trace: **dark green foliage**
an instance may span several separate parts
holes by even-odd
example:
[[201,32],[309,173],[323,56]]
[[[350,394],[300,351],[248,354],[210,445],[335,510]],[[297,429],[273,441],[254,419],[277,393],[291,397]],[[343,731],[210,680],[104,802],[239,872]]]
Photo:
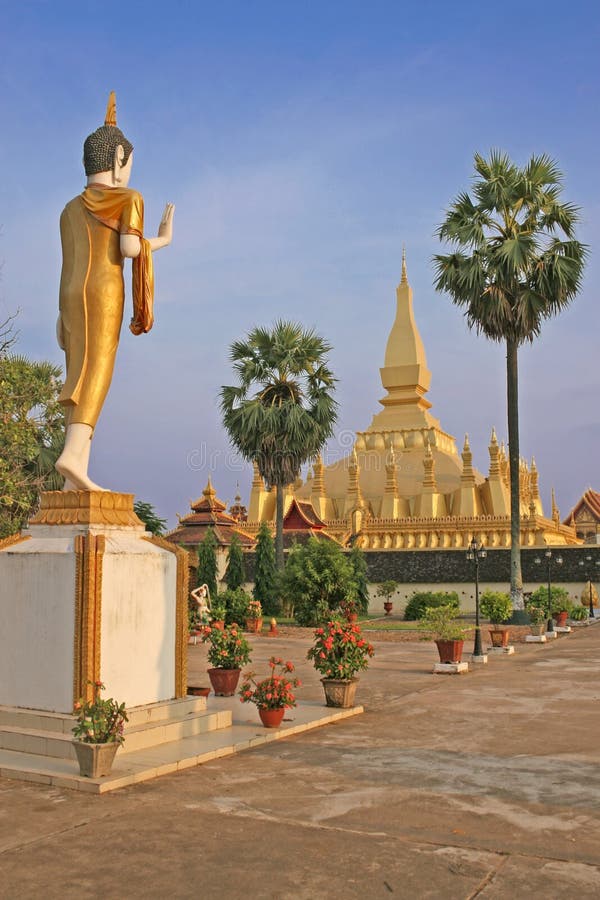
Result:
[[435,608],[445,606],[449,606],[458,613],[460,609],[460,602],[457,592],[429,592],[419,592],[412,595],[408,602],[405,610],[404,619],[407,621],[415,621],[425,618],[426,608]]
[[275,549],[271,532],[267,523],[263,522],[260,527],[257,537],[257,541],[255,549],[254,582],[253,597],[261,603],[265,616],[277,616],[280,612],[280,604],[278,599],[277,580],[277,570],[275,558]]
[[575,237],[575,227],[579,219],[579,210],[573,204],[561,202],[562,176],[555,162],[546,155],[533,156],[523,168],[515,165],[507,155],[492,150],[488,160],[475,153],[475,180],[471,195],[464,191],[454,200],[438,230],[439,239],[452,245],[452,253],[435,256],[436,289],[448,293],[453,303],[464,311],[468,325],[492,340],[506,343],[508,432],[511,505],[511,600],[515,609],[523,609],[520,539],[518,372],[518,347],[539,336],[544,321],[565,309],[574,298],[580,287],[587,249]]
[[367,615],[369,606],[369,599],[367,573],[367,564],[365,555],[359,547],[353,546],[349,554],[349,560],[353,570],[356,588],[356,598],[357,612],[361,615]]
[[512,612],[512,606],[509,593],[504,592],[488,590],[481,594],[480,601],[480,607],[482,615],[487,618],[494,624],[500,624],[510,619]]
[[221,387],[220,402],[224,424],[232,444],[244,459],[256,463],[260,474],[269,488],[275,486],[277,491],[276,522],[276,559],[278,569],[283,569],[283,491],[285,486],[294,482],[303,464],[315,457],[332,433],[337,414],[337,405],[333,398],[335,380],[327,364],[327,355],[332,347],[313,331],[291,322],[276,321],[272,329],[254,328],[244,341],[236,341],[231,345],[230,354],[238,380],[238,385]]
[[567,590],[557,585],[551,585],[550,600],[549,602],[548,589],[545,585],[537,588],[531,595],[527,602],[527,606],[535,606],[543,609],[548,617],[553,613],[562,611],[568,609],[569,603],[569,594]]
[[344,600],[356,601],[357,585],[353,567],[349,559],[339,545],[330,541],[324,541],[311,537],[305,544],[294,546],[290,552],[281,581],[282,597],[300,625],[311,626],[318,624],[328,615],[338,608]]
[[225,573],[224,580],[227,586],[231,590],[237,590],[246,580],[243,552],[240,540],[237,534],[233,533],[227,559],[227,567]]
[[247,616],[248,604],[252,597],[240,587],[233,589],[228,589],[219,596],[219,604],[224,606],[225,610],[225,621],[227,625],[235,623],[243,627]]
[[134,511],[145,525],[147,530],[156,536],[160,536],[165,533],[167,523],[165,519],[159,518],[152,504],[138,500],[134,502]]
[[218,569],[216,553],[217,548],[217,544],[213,529],[209,528],[203,541],[198,545],[197,587],[207,583],[210,595],[211,607],[216,600],[218,587],[217,586],[217,577]]
[[0,328],[0,393],[1,403],[0,426],[0,538],[16,533],[23,527],[38,505],[40,490],[61,490],[64,481],[53,467],[64,445],[64,413],[58,399],[62,386],[60,381],[61,369],[48,362],[34,362],[22,356],[9,355],[7,351],[16,338],[5,322]]

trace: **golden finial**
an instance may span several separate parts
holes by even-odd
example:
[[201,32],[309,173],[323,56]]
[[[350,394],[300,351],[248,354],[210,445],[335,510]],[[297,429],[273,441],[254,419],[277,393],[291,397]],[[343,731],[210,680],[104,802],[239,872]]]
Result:
[[401,280],[401,284],[407,284],[408,282],[407,276],[406,259],[406,249],[403,243],[402,254],[402,259]]
[[114,91],[111,91],[109,97],[106,110],[105,121],[105,126],[112,126],[116,127],[117,123],[116,110],[116,96]]
[[466,433],[464,442],[463,451],[470,451],[470,449],[469,438],[468,433]]
[[491,444],[497,445],[497,437],[495,427],[492,427],[491,435],[491,439],[490,440]]

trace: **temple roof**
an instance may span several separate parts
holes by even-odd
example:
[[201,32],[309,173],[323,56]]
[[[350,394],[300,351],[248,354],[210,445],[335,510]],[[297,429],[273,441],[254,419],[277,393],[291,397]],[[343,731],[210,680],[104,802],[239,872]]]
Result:
[[600,524],[600,493],[593,491],[591,488],[586,490],[564,521],[564,524],[569,525],[574,520],[576,521],[581,512],[585,510],[589,512],[591,518]]
[[209,477],[207,484],[200,498],[190,504],[192,513],[180,519],[177,528],[167,534],[166,538],[171,542],[186,546],[195,547],[205,538],[208,528],[212,526],[218,546],[230,546],[234,533],[238,537],[243,547],[250,548],[254,546],[255,540],[250,534],[237,528],[238,521],[232,516],[225,512],[226,504],[218,499]]
[[325,524],[320,518],[310,501],[302,501],[293,496],[284,517],[283,529],[284,547],[289,548],[295,543],[304,543],[311,537],[323,540],[329,540],[337,543],[337,540],[325,531]]

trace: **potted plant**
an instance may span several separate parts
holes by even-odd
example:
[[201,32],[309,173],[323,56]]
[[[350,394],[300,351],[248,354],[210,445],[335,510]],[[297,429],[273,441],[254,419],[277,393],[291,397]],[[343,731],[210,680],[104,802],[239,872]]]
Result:
[[376,596],[384,598],[384,609],[386,615],[390,615],[393,608],[392,598],[397,589],[397,582],[393,580],[387,580],[380,583],[377,591]]
[[460,625],[456,617],[456,609],[449,604],[436,607],[428,607],[423,618],[423,624],[426,629],[431,632],[437,646],[441,663],[460,663],[462,659],[462,654],[464,642],[464,636],[467,629]]
[[261,631],[263,622],[262,615],[262,607],[260,601],[253,599],[248,602],[246,614],[246,630],[253,633],[258,633]]
[[543,607],[532,605],[527,605],[527,611],[530,621],[530,628],[532,635],[540,636],[545,634],[547,626],[547,612]]
[[359,604],[355,598],[347,597],[340,603],[340,609],[348,622],[353,623],[358,622]]
[[220,696],[234,696],[237,687],[242,666],[250,660],[251,648],[237,624],[233,623],[222,628],[212,626],[204,631],[203,642],[209,642],[208,659],[213,666],[207,670],[215,695]]
[[490,636],[493,647],[507,647],[510,633],[510,629],[502,624],[512,615],[512,606],[509,593],[494,591],[486,591],[481,596],[480,607],[483,615],[491,621]]
[[124,703],[119,703],[112,698],[102,699],[101,693],[105,685],[100,681],[88,682],[92,687],[92,700],[81,698],[75,705],[76,723],[72,730],[74,737],[73,743],[82,776],[97,778],[110,774],[113,761],[118,748],[124,741],[124,724],[128,719]]
[[578,622],[587,621],[589,616],[589,612],[587,608],[583,606],[572,605],[569,612],[569,618],[573,621]]
[[269,659],[270,675],[266,678],[256,682],[254,672],[247,672],[243,675],[244,680],[239,692],[242,703],[252,702],[256,704],[262,722],[265,727],[278,727],[281,723],[286,709],[296,706],[296,700],[292,689],[300,686],[301,682],[298,678],[290,676],[294,671],[294,665],[290,662],[285,662],[282,658],[273,656]]
[[368,667],[368,659],[374,655],[374,648],[362,636],[360,628],[357,624],[328,621],[325,626],[317,628],[314,633],[314,643],[307,653],[307,659],[312,660],[317,671],[324,676],[321,680],[325,693],[327,706],[347,708],[353,706],[358,679],[355,673]]
[[211,627],[223,630],[225,624],[226,610],[225,605],[216,601],[212,604],[211,611]]

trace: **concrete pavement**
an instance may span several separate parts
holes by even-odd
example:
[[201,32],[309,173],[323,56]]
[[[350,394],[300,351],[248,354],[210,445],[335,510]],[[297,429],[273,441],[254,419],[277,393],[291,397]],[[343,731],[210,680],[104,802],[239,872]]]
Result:
[[[497,658],[465,675],[444,678],[430,674],[436,651],[432,643],[379,642],[370,669],[362,676],[357,699],[367,708],[364,715],[99,798],[46,786],[0,780],[0,897],[128,897],[275,898],[279,900],[382,897],[415,898],[597,898],[600,894],[600,686],[598,679],[600,628],[594,625],[545,645],[519,645],[515,656]],[[322,697],[318,676],[303,660],[309,643],[304,636],[256,639],[252,667],[258,670],[272,652],[297,662],[305,684],[298,694],[310,700]],[[190,683],[205,681],[205,646],[189,647]]]

